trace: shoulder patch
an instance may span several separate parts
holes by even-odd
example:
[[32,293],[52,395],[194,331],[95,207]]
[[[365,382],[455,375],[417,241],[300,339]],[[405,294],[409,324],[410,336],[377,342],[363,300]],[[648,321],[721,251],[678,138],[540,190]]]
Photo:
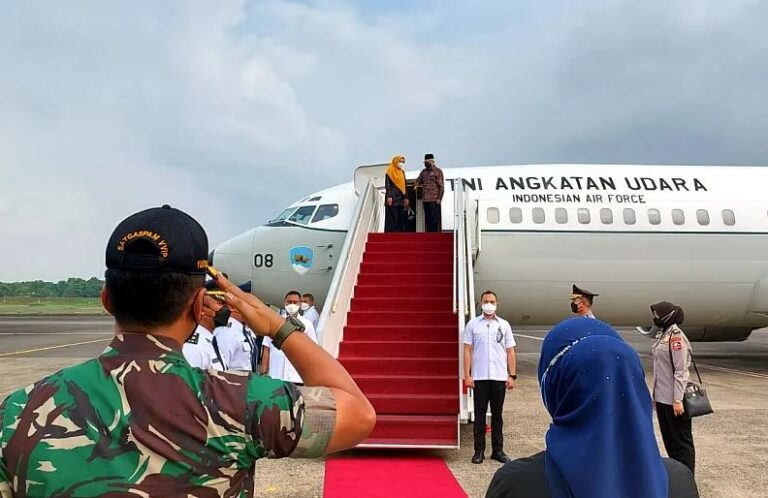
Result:
[[196,333],[192,334],[186,342],[192,344],[197,344],[199,340],[199,333],[195,332]]
[[675,343],[676,342],[680,342],[680,344],[683,340],[682,337],[678,336],[675,336],[671,337],[671,342]]
[[672,344],[672,350],[675,351],[681,351],[683,347],[682,341],[673,341]]

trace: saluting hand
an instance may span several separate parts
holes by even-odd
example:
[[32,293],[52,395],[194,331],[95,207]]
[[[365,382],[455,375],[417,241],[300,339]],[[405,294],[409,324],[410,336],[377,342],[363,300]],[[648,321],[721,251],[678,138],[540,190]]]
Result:
[[225,291],[225,296],[227,304],[232,308],[240,313],[251,330],[258,335],[273,337],[285,320],[279,315],[253,295],[244,292],[219,273],[216,278],[216,282],[221,289]]

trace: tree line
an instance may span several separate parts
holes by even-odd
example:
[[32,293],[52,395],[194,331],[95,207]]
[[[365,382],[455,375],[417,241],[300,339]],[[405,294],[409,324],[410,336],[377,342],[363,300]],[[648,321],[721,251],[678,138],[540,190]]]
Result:
[[55,283],[38,280],[34,281],[18,282],[0,282],[0,297],[99,297],[102,286],[104,281],[94,277],[87,280],[80,278],[70,278]]

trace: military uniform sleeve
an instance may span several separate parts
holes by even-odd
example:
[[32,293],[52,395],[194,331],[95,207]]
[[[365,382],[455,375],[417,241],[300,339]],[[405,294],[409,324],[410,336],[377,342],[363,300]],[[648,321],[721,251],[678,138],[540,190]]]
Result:
[[297,458],[313,458],[322,456],[325,452],[335,427],[336,417],[336,406],[334,397],[330,390],[324,387],[298,387],[293,384],[265,377],[253,376],[250,381],[247,400],[250,415],[249,428],[256,446],[264,449],[256,455],[272,458],[292,457]]
[[688,379],[688,364],[687,360],[689,352],[687,341],[680,335],[676,334],[670,338],[670,348],[673,362],[674,380],[673,392],[675,401],[682,401],[685,389]]
[[0,498],[12,498],[13,494],[11,488],[4,455],[4,449],[7,443],[6,439],[5,416],[4,417],[7,398],[0,406]]

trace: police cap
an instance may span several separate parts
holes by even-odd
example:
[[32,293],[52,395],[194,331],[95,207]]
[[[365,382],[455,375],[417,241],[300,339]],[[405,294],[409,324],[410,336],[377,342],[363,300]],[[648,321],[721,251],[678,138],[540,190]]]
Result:
[[599,294],[591,292],[587,290],[580,288],[574,284],[572,287],[572,293],[569,299],[576,299],[574,298],[584,297],[588,298],[591,302],[594,297],[599,296]]

